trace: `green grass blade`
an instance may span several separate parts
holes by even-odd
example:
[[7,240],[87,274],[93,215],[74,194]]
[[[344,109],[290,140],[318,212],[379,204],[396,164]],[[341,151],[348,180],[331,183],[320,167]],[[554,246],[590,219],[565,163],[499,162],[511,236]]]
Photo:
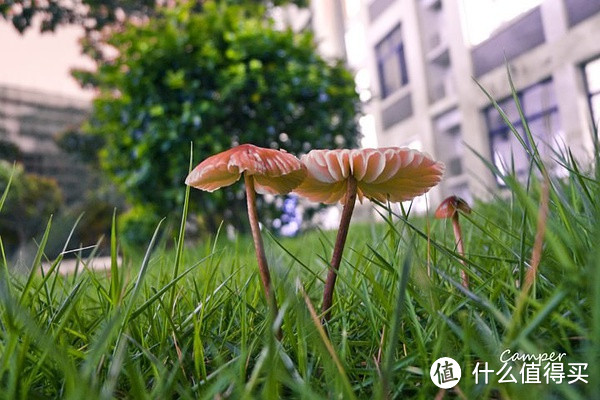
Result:
[[26,298],[33,283],[34,278],[38,271],[41,265],[41,262],[48,239],[51,226],[52,222],[52,217],[50,217],[41,241],[40,243],[30,270],[28,274],[27,280],[22,290],[21,296],[19,300],[19,304],[23,304]]
[[386,350],[384,363],[381,372],[381,398],[384,399],[389,397],[392,391],[392,373],[398,339],[403,314],[405,305],[407,292],[406,291],[408,281],[412,255],[408,253],[403,262],[398,285],[396,305],[394,311],[391,321],[391,328]]
[[[172,277],[171,281],[174,281],[178,275],[181,261],[183,253],[183,249],[185,237],[185,228],[188,215],[189,205],[190,186],[186,184],[185,191],[184,201],[177,241],[177,248],[174,261]],[[169,302],[169,308],[172,309],[175,302],[175,292],[177,286],[173,285]],[[190,142],[190,155],[188,173],[193,169],[193,144]]]
[[111,233],[110,246],[110,257],[111,261],[110,266],[111,275],[110,290],[110,295],[112,303],[115,307],[119,304],[121,297],[121,284],[119,274],[118,257],[117,234],[117,230],[116,209],[114,209],[112,217]]

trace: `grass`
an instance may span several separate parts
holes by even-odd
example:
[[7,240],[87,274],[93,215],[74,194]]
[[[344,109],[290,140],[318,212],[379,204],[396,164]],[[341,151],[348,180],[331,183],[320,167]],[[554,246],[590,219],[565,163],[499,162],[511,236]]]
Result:
[[[535,147],[530,150],[532,162],[529,178],[524,184],[513,175],[503,175],[507,196],[475,205],[473,214],[461,217],[471,286],[469,291],[460,285],[461,258],[456,252],[450,223],[425,217],[414,217],[406,210],[380,204],[380,224],[352,224],[334,300],[334,316],[324,331],[316,314],[336,232],[310,232],[290,240],[266,235],[265,240],[281,313],[273,321],[263,296],[250,239],[241,236],[230,242],[218,233],[198,244],[184,246],[184,221],[176,238],[158,240],[163,228],[159,225],[144,254],[125,252],[119,262],[119,241],[113,231],[110,272],[95,272],[87,268],[90,259],[81,259],[78,272],[66,276],[59,274],[60,256],[46,274],[40,273],[51,220],[27,276],[13,273],[0,245],[0,397],[7,399],[63,398],[67,399],[268,398],[348,398],[585,399],[600,398],[600,235],[600,157],[596,140],[595,164],[586,170],[566,151],[555,157],[569,171],[566,178],[549,177]],[[491,374],[489,384],[476,384],[473,372],[477,362],[487,362],[490,369],[500,370],[499,354],[506,350],[524,353],[565,353],[565,375],[569,374],[567,363],[587,363],[588,383],[536,384],[498,383],[499,376]],[[459,386],[444,392],[432,383],[428,372],[435,359],[446,356],[456,359],[463,369]],[[521,364],[516,363],[511,371],[519,381]],[[274,334],[280,325],[284,336],[279,343]]]

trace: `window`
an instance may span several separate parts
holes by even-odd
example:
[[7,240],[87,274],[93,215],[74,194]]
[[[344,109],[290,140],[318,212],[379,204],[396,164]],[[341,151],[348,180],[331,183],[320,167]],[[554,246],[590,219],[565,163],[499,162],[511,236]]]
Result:
[[404,54],[404,49],[400,25],[398,25],[379,43],[375,46],[375,52],[380,80],[382,98],[385,98],[395,91],[408,83],[408,78]]
[[600,11],[600,3],[596,1],[584,0],[565,0],[565,4],[567,13],[567,18],[569,27],[572,27],[577,24],[593,16]]
[[[560,141],[561,134],[556,99],[551,79],[546,79],[518,93],[519,102],[539,151],[543,159],[549,159],[554,156],[553,150]],[[527,175],[530,162],[526,151],[519,142],[492,104],[484,110],[490,139],[491,152],[494,164],[504,174],[514,171],[518,176],[523,177]],[[498,102],[499,105],[504,111],[529,148],[532,147],[525,135],[516,105],[512,96]]]
[[463,152],[462,137],[460,115],[459,110],[455,108],[435,118],[433,122],[435,138],[436,152],[441,161],[445,163],[446,167],[446,177],[453,177],[463,175],[462,156]]
[[595,125],[598,126],[600,123],[600,57],[585,64],[583,68],[584,72],[591,114]]

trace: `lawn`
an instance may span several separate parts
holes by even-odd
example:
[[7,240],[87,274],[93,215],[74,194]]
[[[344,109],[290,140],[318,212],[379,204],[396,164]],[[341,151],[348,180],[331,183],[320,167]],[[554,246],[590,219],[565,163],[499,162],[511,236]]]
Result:
[[[457,253],[450,221],[415,215],[395,205],[378,205],[378,223],[352,224],[336,288],[332,318],[323,330],[318,315],[324,281],[336,232],[309,231],[296,238],[279,238],[263,231],[280,313],[273,319],[261,289],[251,240],[243,235],[229,241],[222,232],[196,243],[186,243],[183,225],[175,237],[165,236],[161,225],[142,253],[123,249],[116,234],[111,237],[112,270],[98,273],[85,267],[90,259],[83,259],[77,272],[66,276],[57,273],[62,259],[52,260],[54,268],[45,274],[40,272],[49,231],[39,242],[39,250],[28,275],[17,275],[3,256],[0,272],[0,397],[8,399],[112,399],[339,398],[600,399],[600,200],[600,160],[597,147],[594,165],[577,164],[566,151],[555,155],[568,175],[559,179],[545,173],[546,168],[533,147],[529,179],[519,180],[513,175],[501,175],[506,185],[500,197],[474,204],[471,215],[461,215],[466,256]],[[463,376],[454,388],[442,390],[430,379],[430,368],[439,357],[451,357],[459,363]],[[515,360],[521,355],[537,356],[565,353],[561,360]],[[471,282],[468,289],[460,284],[461,259]],[[283,339],[275,337],[280,326]]]

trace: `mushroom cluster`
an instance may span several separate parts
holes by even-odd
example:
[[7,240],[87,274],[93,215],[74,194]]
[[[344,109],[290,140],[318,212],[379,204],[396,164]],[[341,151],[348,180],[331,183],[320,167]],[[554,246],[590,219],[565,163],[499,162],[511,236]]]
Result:
[[393,147],[377,149],[365,149],[313,150],[299,159],[283,151],[260,148],[247,143],[208,158],[198,165],[187,177],[186,184],[202,190],[211,191],[235,183],[243,173],[246,190],[249,220],[254,241],[262,285],[268,302],[274,313],[278,311],[260,233],[255,202],[255,193],[285,194],[292,191],[312,201],[330,204],[340,203],[344,205],[330,267],[325,286],[322,307],[324,323],[330,318],[335,283],[356,199],[362,202],[363,198],[374,200],[395,202],[406,201],[423,194],[440,182],[444,169],[444,164],[434,161],[428,154],[406,148]]

